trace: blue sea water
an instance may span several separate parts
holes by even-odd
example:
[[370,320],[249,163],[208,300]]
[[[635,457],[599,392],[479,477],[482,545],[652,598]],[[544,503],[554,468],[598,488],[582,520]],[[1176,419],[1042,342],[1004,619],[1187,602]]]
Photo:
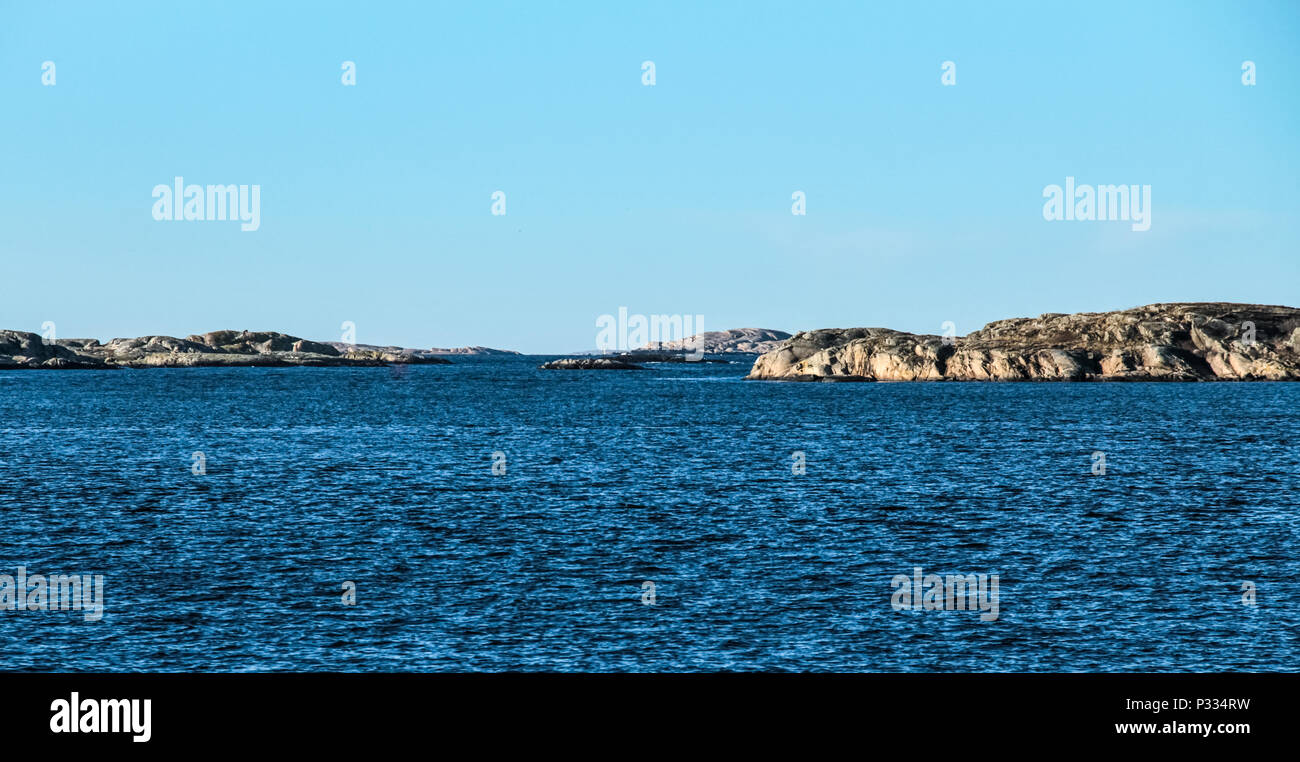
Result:
[[[1300,666],[1300,516],[1300,383],[1145,384],[777,383],[741,381],[749,365],[654,365],[642,372],[537,370],[538,358],[458,358],[452,366],[348,369],[262,368],[0,373],[0,574],[102,574],[105,593],[103,619],[87,622],[81,612],[0,610],[0,669],[50,671],[698,671],[1296,671]],[[982,622],[979,610],[895,610],[893,578],[923,573],[999,575],[998,618]],[[343,604],[343,583],[355,582],[356,605]],[[1093,475],[1093,452],[1105,453],[1106,473]],[[204,453],[206,474],[192,474],[194,452]],[[1255,605],[1242,603],[1245,582],[1255,584]],[[654,605],[642,602],[646,581],[654,582]],[[795,452],[802,452],[807,472],[794,474]]]

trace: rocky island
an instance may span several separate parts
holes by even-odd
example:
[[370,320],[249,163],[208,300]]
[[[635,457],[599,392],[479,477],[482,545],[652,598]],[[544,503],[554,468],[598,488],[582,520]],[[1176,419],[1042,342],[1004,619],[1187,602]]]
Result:
[[445,355],[458,356],[521,356],[519,352],[479,346],[473,346],[454,348],[433,348],[425,350],[405,348],[394,346],[384,346],[364,344],[350,344],[343,342],[326,342],[341,353],[376,352],[383,354],[402,355],[416,355],[422,357],[437,357]]
[[707,354],[762,354],[776,349],[791,336],[788,332],[770,329],[742,328],[723,331],[713,331],[700,333],[682,340],[666,342],[651,342],[635,351],[666,351],[670,352],[691,351],[702,351]]
[[539,369],[550,370],[645,370],[642,366],[626,360],[612,357],[582,357],[578,358],[562,358],[546,362],[539,366]]
[[562,358],[544,363],[538,368],[580,370],[603,369],[642,370],[640,363],[729,363],[728,355],[756,355],[779,347],[792,334],[770,329],[743,328],[700,333],[684,339],[666,342],[650,342],[639,348],[617,353],[599,352],[583,352],[577,357]]
[[919,335],[882,328],[825,329],[799,333],[757,359],[747,379],[827,381],[1091,381],[1300,380],[1300,308],[1228,303],[1165,303],[1112,312],[1066,314],[1050,313],[1034,318],[1016,318],[993,322],[962,338]]
[[104,344],[94,339],[61,339],[48,342],[36,333],[0,329],[0,369],[112,369],[116,368],[294,366],[380,366],[392,364],[451,364],[436,351],[315,342],[280,333],[224,330],[180,338],[165,336],[114,339]]
[[639,349],[617,354],[571,357],[562,358],[546,362],[537,367],[548,370],[553,369],[588,370],[597,369],[644,370],[640,363],[709,363],[728,364],[730,360],[718,356],[710,357],[695,353],[684,352],[654,351]]

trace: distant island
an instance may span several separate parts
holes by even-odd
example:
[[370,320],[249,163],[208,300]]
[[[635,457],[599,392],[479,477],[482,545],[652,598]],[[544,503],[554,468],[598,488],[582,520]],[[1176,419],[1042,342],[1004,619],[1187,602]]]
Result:
[[[756,356],[746,380],[825,381],[1167,381],[1246,380],[1300,381],[1300,308],[1215,302],[1155,304],[1112,312],[1043,315],[995,321],[965,336],[923,335],[876,327],[814,330],[791,334],[771,329],[746,328],[712,332],[617,353],[582,353],[545,362],[540,368],[548,370],[644,370],[642,363],[747,363]],[[0,369],[91,369],[181,367],[301,366],[309,367],[450,364],[449,356],[519,356],[517,352],[480,347],[416,349],[307,340],[282,333],[223,330],[180,338],[161,336],[115,339],[103,344],[93,339],[45,340],[36,333],[0,329]]]
[[705,332],[680,340],[664,342],[650,342],[634,351],[668,352],[691,351],[697,352],[702,350],[706,354],[762,354],[777,349],[783,342],[791,337],[790,333],[773,329],[742,328],[723,331],[713,331]]
[[477,346],[450,348],[413,349],[394,346],[384,346],[364,344],[350,344],[343,342],[326,342],[342,354],[362,352],[377,352],[382,354],[427,356],[434,357],[446,355],[451,356],[521,356],[520,352]]
[[722,331],[703,332],[679,340],[651,342],[632,350],[615,352],[597,350],[577,353],[573,356],[552,360],[540,365],[539,369],[586,370],[642,370],[640,363],[685,363],[689,362],[726,363],[733,361],[726,356],[743,355],[756,355],[779,348],[792,334],[774,329],[741,328]]
[[800,333],[757,359],[747,379],[818,381],[1103,381],[1300,380],[1300,308],[1227,303],[1167,303],[1111,312],[1066,314],[1050,313],[1034,318],[1018,318],[996,321],[964,337],[910,334],[885,328],[822,329]]
[[519,354],[514,352],[477,347],[423,350],[332,342],[316,342],[281,333],[224,330],[189,336],[184,339],[162,335],[114,339],[105,344],[93,339],[59,339],[49,342],[36,333],[0,329],[0,369],[112,369],[117,368],[298,366],[319,367],[342,366],[378,366],[394,364],[451,364],[443,355]]
[[645,370],[642,366],[635,363],[624,355],[616,357],[576,357],[562,358],[546,362],[538,366],[541,370]]

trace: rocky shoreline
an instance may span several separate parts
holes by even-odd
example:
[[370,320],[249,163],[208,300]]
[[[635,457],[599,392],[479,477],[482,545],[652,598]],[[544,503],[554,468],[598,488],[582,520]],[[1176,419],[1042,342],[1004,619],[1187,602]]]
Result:
[[702,352],[709,355],[724,354],[748,354],[759,355],[778,348],[792,335],[783,331],[771,329],[743,328],[723,331],[713,331],[705,332],[680,340],[665,342],[651,342],[633,352]]
[[[1230,303],[1165,303],[1112,312],[1044,315],[995,321],[964,337],[913,334],[884,328],[819,329],[776,340],[780,332],[748,328],[707,334],[702,360],[673,344],[610,355],[571,357],[549,360],[540,369],[595,370],[642,370],[642,363],[729,362],[725,357],[707,357],[709,347],[731,354],[741,347],[771,347],[754,361],[746,380],[827,381],[1172,381],[1251,380],[1300,381],[1300,308]],[[312,341],[277,332],[217,331],[179,338],[162,335],[114,339],[103,344],[94,339],[46,340],[36,333],[0,329],[0,369],[99,369],[173,367],[348,367],[450,363],[446,356],[515,355],[519,353],[484,348],[424,349]]]
[[638,349],[617,354],[569,357],[554,359],[539,365],[539,369],[550,370],[556,369],[575,370],[642,370],[646,369],[639,363],[692,363],[725,364],[732,362],[724,357],[711,357],[702,354],[681,352],[655,351]]
[[1037,318],[1019,318],[996,321],[962,338],[919,335],[882,328],[825,329],[799,333],[757,359],[747,379],[809,381],[1144,381],[1255,380],[1300,381],[1300,308],[1227,303],[1168,303],[1103,313],[1045,314]]
[[546,362],[538,366],[541,370],[645,370],[642,366],[626,360],[610,357],[578,357],[576,358],[562,358]]
[[452,364],[435,350],[423,350],[316,342],[277,332],[217,331],[180,338],[162,335],[114,339],[104,344],[95,339],[61,339],[48,342],[36,333],[0,329],[0,369],[82,369],[101,370],[123,368],[188,367],[294,367],[381,366],[393,364]]

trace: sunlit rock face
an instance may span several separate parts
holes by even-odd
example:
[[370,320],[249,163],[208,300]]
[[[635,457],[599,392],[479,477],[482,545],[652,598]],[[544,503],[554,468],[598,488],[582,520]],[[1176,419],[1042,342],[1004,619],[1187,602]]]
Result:
[[964,337],[917,335],[881,328],[825,329],[799,333],[757,359],[748,378],[764,380],[861,380],[865,381],[970,380],[1013,381],[1049,380],[1070,381],[1103,380],[1300,380],[1300,308],[1224,303],[1172,303],[1104,313],[1053,314],[996,321]]
[[307,366],[376,366],[394,364],[450,364],[448,360],[424,350],[322,343],[276,332],[255,332],[226,330],[188,336],[184,339],[169,336],[153,335],[134,338],[115,338],[103,344],[93,339],[73,339],[47,340],[38,334],[0,329],[0,369],[94,369],[174,367]]

